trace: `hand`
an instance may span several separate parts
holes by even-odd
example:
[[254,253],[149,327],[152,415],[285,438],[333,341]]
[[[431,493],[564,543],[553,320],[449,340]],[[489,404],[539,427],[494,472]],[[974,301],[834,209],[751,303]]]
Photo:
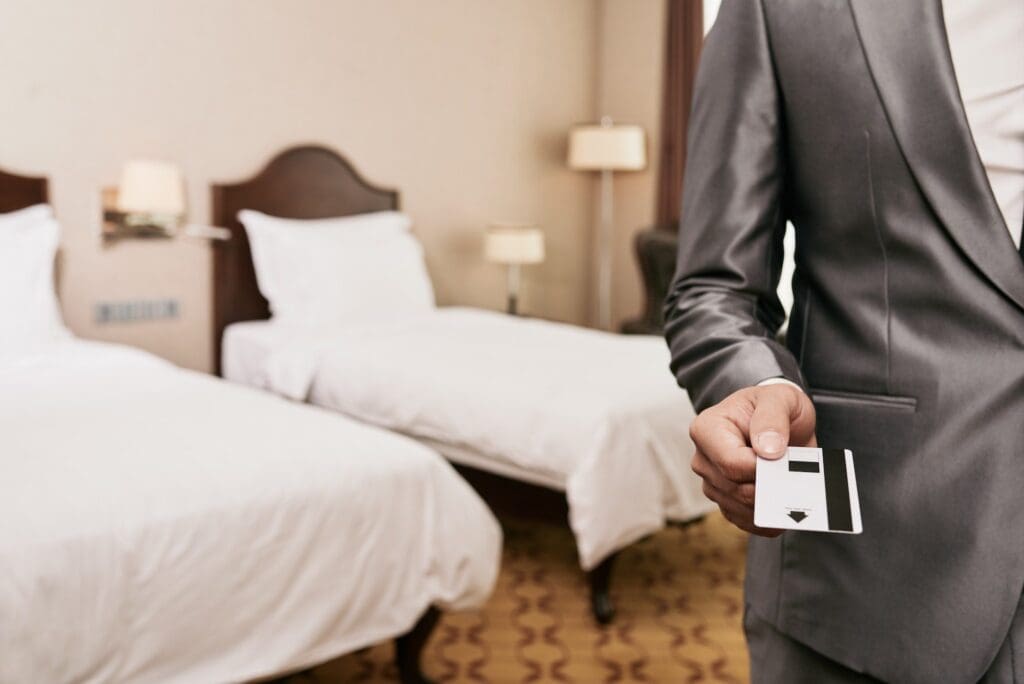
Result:
[[788,446],[817,446],[815,434],[815,411],[811,400],[803,391],[789,384],[772,384],[741,389],[698,415],[691,425],[690,435],[697,448],[691,464],[693,471],[703,479],[703,491],[708,498],[717,503],[726,519],[736,526],[750,533],[771,537],[781,534],[782,530],[755,527],[753,521],[756,457],[779,459]]

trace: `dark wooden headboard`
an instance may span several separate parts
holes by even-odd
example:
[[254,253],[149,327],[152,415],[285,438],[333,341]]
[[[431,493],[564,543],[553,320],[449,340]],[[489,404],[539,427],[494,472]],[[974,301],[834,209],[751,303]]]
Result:
[[48,183],[47,178],[23,176],[10,173],[0,170],[0,213],[6,213],[48,201]]
[[231,238],[215,246],[213,283],[214,291],[214,360],[217,373],[221,374],[221,347],[225,327],[236,322],[267,319],[270,315],[268,304],[258,289],[247,236],[236,216],[241,209],[249,209],[284,218],[311,219],[346,216],[377,211],[399,209],[399,195],[397,191],[376,186],[366,181],[343,156],[325,147],[311,145],[290,148],[274,156],[256,176],[237,183],[212,185],[212,224],[232,231]]

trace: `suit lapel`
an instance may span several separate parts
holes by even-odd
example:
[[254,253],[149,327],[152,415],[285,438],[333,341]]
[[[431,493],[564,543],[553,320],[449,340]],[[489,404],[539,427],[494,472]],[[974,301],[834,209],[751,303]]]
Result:
[[999,290],[1024,309],[1024,265],[1008,233],[973,142],[960,96],[948,45],[940,0],[850,0],[859,37],[875,84],[901,151],[930,206],[964,253]]

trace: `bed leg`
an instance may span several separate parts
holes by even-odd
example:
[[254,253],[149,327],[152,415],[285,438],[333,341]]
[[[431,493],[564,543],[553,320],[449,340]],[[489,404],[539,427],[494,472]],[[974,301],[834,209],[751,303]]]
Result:
[[599,624],[606,625],[611,622],[615,614],[615,608],[609,593],[612,571],[617,554],[613,553],[607,557],[598,565],[587,573],[590,587],[592,613]]
[[422,672],[420,663],[422,652],[428,640],[440,617],[440,613],[435,607],[430,607],[421,617],[410,631],[396,639],[395,658],[401,684],[432,684],[432,680],[428,679]]

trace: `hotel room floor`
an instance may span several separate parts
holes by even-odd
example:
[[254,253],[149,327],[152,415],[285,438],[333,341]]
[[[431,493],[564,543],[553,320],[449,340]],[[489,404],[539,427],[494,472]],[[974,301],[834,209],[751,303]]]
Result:
[[[482,611],[445,616],[428,644],[424,658],[424,671],[439,682],[746,682],[748,664],[742,629],[742,581],[746,537],[716,513],[684,529],[667,529],[623,551],[618,561],[612,585],[619,615],[608,629],[597,628],[590,615],[585,584],[578,566],[568,528],[503,519],[506,537],[503,567],[495,594]],[[291,680],[296,684],[323,684],[397,681],[391,661],[392,646],[382,645],[332,661]]]

